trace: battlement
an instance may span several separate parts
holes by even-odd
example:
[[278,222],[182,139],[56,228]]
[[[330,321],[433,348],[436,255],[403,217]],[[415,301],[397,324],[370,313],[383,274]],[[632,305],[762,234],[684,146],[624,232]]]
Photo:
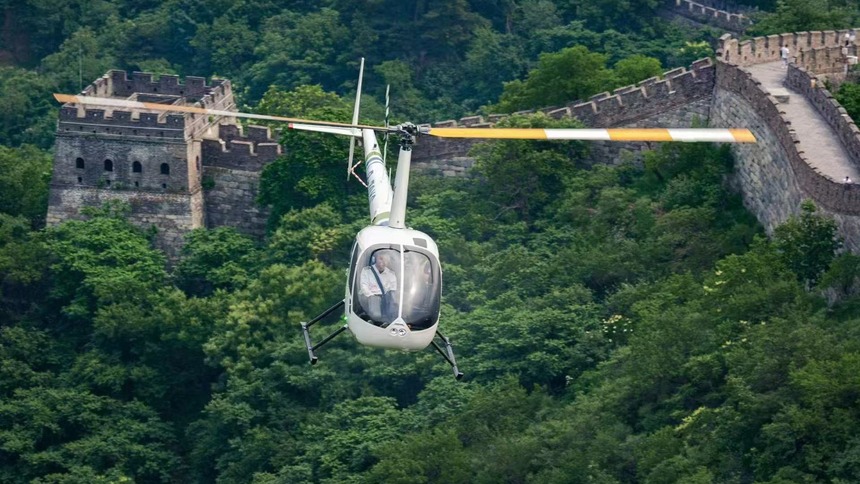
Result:
[[[711,95],[715,80],[715,67],[711,59],[705,58],[693,63],[689,69],[677,68],[666,72],[660,77],[652,77],[639,83],[618,88],[611,93],[607,92],[596,94],[586,101],[575,101],[563,107],[549,107],[538,110],[525,110],[514,114],[528,114],[539,110],[556,119],[575,117],[590,127],[610,127],[628,124],[667,110]],[[433,123],[433,127],[490,127],[506,116],[502,114],[491,114],[485,119],[480,116],[470,116],[455,120],[449,120]]]
[[[206,116],[191,114],[152,113],[111,109],[87,108],[67,104],[60,108],[58,135],[88,134],[115,135],[129,138],[182,141],[200,137],[211,125],[212,121]],[[214,79],[210,85],[205,84],[205,78],[190,76],[185,78],[183,83],[178,76],[162,75],[155,82],[151,73],[133,72],[130,79],[124,70],[112,70],[88,86],[81,94],[102,97],[118,97],[149,102],[172,103],[180,105],[191,102],[204,107],[226,111],[236,111],[230,81]]]
[[[848,51],[848,48],[835,46],[833,47],[822,47],[805,50],[799,52],[793,58],[791,65],[801,67],[805,70],[819,74],[837,74],[837,77],[843,77],[845,72],[846,62],[847,58],[843,50]],[[850,52],[855,52],[857,48],[851,47]]]
[[799,53],[823,49],[829,52],[833,49],[842,49],[845,35],[852,30],[839,30],[837,31],[820,31],[789,33],[752,38],[748,40],[740,41],[728,33],[720,37],[717,55],[720,60],[733,65],[746,66],[778,61],[780,60],[780,46],[787,45],[790,51],[790,58],[793,62],[797,58]]
[[157,81],[153,81],[153,73],[133,72],[129,78],[126,72],[121,70],[111,70],[84,90],[82,94],[94,96],[128,97],[136,93],[144,93],[184,97],[191,102],[196,102],[207,95],[224,82],[220,80],[213,80],[211,85],[207,85],[204,77],[188,76],[183,80],[174,75],[159,75]]
[[281,147],[276,138],[272,138],[269,128],[260,126],[249,126],[244,134],[240,125],[223,124],[218,126],[218,139],[203,139],[202,144],[202,156],[204,167],[215,167],[257,172],[261,171],[264,165],[280,156],[282,152]]
[[673,12],[696,21],[723,28],[730,31],[737,32],[743,32],[752,22],[750,18],[742,13],[732,12],[716,7],[710,2],[705,2],[701,3],[690,0],[675,0],[674,5]]
[[163,140],[176,140],[181,141],[185,139],[186,115],[160,113],[134,113],[129,111],[100,109],[84,109],[65,104],[60,110],[57,135],[101,134],[112,135],[125,137],[144,138]]

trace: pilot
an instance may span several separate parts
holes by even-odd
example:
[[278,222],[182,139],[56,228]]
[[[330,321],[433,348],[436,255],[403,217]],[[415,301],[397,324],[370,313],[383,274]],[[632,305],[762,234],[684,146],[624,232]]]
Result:
[[360,280],[360,301],[371,320],[383,323],[390,323],[396,316],[396,296],[397,280],[393,270],[388,267],[387,255],[380,253],[371,256],[371,265],[362,269]]

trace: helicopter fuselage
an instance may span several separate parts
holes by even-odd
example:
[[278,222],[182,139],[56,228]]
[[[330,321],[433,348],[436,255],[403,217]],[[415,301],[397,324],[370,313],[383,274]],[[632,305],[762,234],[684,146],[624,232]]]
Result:
[[351,254],[351,261],[345,289],[345,314],[348,327],[358,341],[364,345],[413,351],[426,348],[434,338],[438,324],[442,283],[437,244],[423,232],[406,228],[394,228],[386,226],[368,226],[357,234]]

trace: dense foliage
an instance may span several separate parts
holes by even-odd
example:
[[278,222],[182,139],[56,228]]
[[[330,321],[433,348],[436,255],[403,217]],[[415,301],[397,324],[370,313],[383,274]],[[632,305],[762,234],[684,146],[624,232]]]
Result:
[[[228,228],[193,231],[173,265],[152,244],[153,233],[127,222],[128,207],[118,203],[90,210],[84,219],[44,228],[55,110],[49,92],[75,91],[110,68],[230,77],[242,100],[260,112],[348,120],[357,58],[368,57],[366,115],[379,120],[385,83],[393,84],[396,117],[424,120],[452,118],[488,105],[508,111],[545,106],[639,80],[709,54],[715,30],[690,30],[654,17],[657,0],[276,1],[28,1],[3,3],[6,26],[0,48],[0,227],[0,482],[254,482],[768,482],[852,482],[859,481],[860,375],[860,257],[841,252],[834,222],[809,204],[768,238],[726,185],[733,165],[728,149],[706,145],[664,146],[635,163],[585,164],[586,144],[512,141],[482,144],[473,151],[478,163],[470,179],[413,178],[408,221],[433,236],[441,248],[445,283],[441,328],[454,340],[466,381],[455,383],[446,364],[432,351],[408,354],[368,349],[343,336],[321,351],[322,362],[310,368],[297,325],[340,299],[350,240],[366,219],[363,193],[343,179],[344,144],[326,136],[284,134],[288,155],[266,167],[260,201],[272,207],[269,235],[259,242]],[[781,32],[852,22],[855,3],[830,1],[844,15],[836,20],[823,8],[795,16],[806,0],[761,0],[749,4],[770,11],[759,26]],[[537,115],[507,118],[509,126],[566,127],[578,124]]]

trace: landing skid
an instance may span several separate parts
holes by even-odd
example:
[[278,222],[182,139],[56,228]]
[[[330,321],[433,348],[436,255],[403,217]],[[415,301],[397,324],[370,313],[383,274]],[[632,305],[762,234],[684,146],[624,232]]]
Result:
[[[318,361],[318,357],[315,352],[324,345],[339,335],[349,327],[346,323],[317,344],[313,344],[310,334],[310,327],[344,306],[344,301],[342,300],[308,322],[301,322],[301,327],[309,357],[309,361],[311,365],[315,365]],[[449,339],[437,331],[431,343],[438,353],[452,366],[455,379],[460,380],[464,375],[457,367],[452,345]],[[434,339],[438,337],[445,348],[443,349]]]
[[[453,350],[453,346],[448,338],[443,335],[438,331],[437,331],[433,341],[431,343],[436,350],[452,367],[455,379],[460,380],[464,375],[458,368]],[[440,338],[445,348],[445,351],[435,342],[435,337]]]
[[344,300],[343,299],[313,319],[309,322],[301,322],[302,331],[309,357],[311,365],[315,365],[319,358],[315,355],[315,351],[337,336],[349,327],[346,323],[340,328],[315,345],[312,344],[309,331],[310,327],[326,317],[333,312],[343,307],[344,305]]

